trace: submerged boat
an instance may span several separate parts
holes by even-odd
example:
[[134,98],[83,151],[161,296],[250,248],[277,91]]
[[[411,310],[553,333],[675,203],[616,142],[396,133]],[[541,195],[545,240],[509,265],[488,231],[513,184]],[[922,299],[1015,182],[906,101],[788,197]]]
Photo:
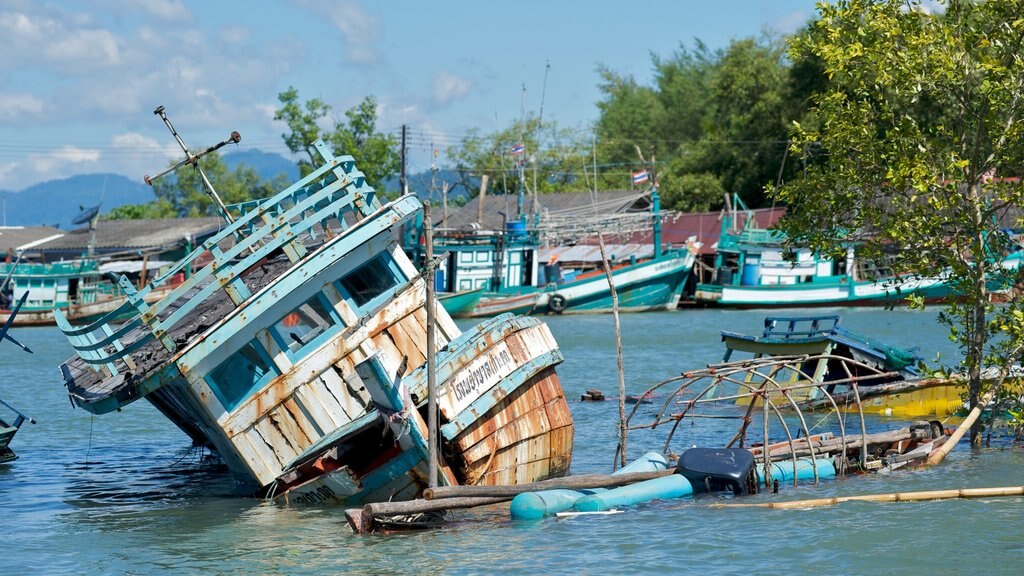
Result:
[[[723,330],[721,337],[726,347],[723,362],[744,362],[733,356],[736,352],[748,354],[755,359],[792,358],[803,357],[798,370],[780,370],[775,379],[784,385],[795,387],[789,394],[801,407],[831,409],[834,402],[842,410],[855,408],[854,395],[859,396],[859,407],[863,412],[902,417],[918,417],[931,416],[943,418],[962,410],[966,384],[955,378],[933,377],[923,374],[919,367],[921,359],[914,350],[897,347],[847,329],[841,325],[841,318],[835,315],[800,317],[766,317],[762,334],[752,336]],[[750,373],[747,382],[756,381],[761,375]],[[748,397],[739,402],[756,401]]]
[[783,235],[777,231],[757,228],[755,220],[737,196],[732,202],[736,210],[724,212],[720,238],[718,243],[712,282],[698,284],[695,291],[696,301],[706,304],[725,307],[754,308],[817,306],[861,306],[884,305],[902,301],[911,295],[920,296],[929,302],[943,301],[952,289],[942,277],[901,277],[885,262],[871,262],[858,259],[854,245],[848,249],[845,258],[835,259],[825,258],[806,248],[798,249],[788,257]]
[[[221,231],[140,291],[121,278],[128,298],[121,308],[85,327],[73,327],[58,313],[58,323],[78,354],[60,367],[73,404],[95,414],[112,413],[144,397],[198,444],[214,448],[237,480],[240,492],[298,504],[348,504],[413,498],[429,485],[426,347],[426,283],[394,239],[396,230],[419,212],[421,203],[409,194],[383,205],[350,156],[336,157],[321,140],[313,144],[324,164],[274,197],[234,207],[238,215]],[[439,483],[515,484],[564,475],[570,466],[574,425],[554,369],[563,358],[547,326],[536,319],[498,316],[463,333],[435,300],[436,375],[440,428]],[[152,306],[144,298],[208,251],[213,260]],[[123,325],[111,325],[112,318],[127,311],[134,316]]]

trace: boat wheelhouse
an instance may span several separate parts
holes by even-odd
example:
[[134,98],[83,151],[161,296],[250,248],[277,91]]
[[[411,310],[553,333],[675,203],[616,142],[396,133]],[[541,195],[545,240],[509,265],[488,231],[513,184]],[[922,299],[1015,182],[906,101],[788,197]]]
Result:
[[[409,194],[383,205],[350,156],[337,156],[320,140],[313,145],[325,163],[272,198],[236,206],[233,221],[154,281],[137,291],[123,276],[120,286],[129,296],[120,309],[85,327],[73,327],[58,313],[59,325],[78,353],[60,367],[73,404],[96,414],[110,413],[144,397],[197,443],[215,449],[245,492],[297,503],[356,503],[415,497],[429,483],[426,414],[427,303],[425,282],[396,241],[396,231],[419,213],[421,202]],[[462,332],[435,300],[441,458],[439,483],[515,484],[561,475],[569,469],[573,436],[572,419],[554,368],[563,359],[546,325],[534,319],[501,316]],[[146,304],[145,297],[208,252],[212,260],[156,303]],[[122,326],[110,323],[115,315],[129,312],[134,316]]]

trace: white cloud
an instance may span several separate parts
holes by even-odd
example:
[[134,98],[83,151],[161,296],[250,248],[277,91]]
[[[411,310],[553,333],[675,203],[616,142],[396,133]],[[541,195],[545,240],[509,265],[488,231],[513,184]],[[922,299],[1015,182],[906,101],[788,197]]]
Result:
[[101,152],[96,149],[82,148],[74,146],[65,146],[44,154],[32,154],[27,157],[27,162],[31,170],[40,174],[54,174],[63,175],[63,164],[97,164],[101,157]]
[[433,83],[433,100],[436,106],[446,106],[459,99],[467,95],[470,91],[473,85],[471,81],[457,76],[449,72],[442,70],[435,75]]
[[[7,181],[8,176],[13,174],[18,164],[14,162],[10,162],[6,163],[0,163],[0,183]],[[5,187],[7,186],[0,184]]]
[[62,14],[55,15],[8,10],[0,12],[0,63],[13,67],[52,66],[67,74],[85,74],[117,64],[121,58],[121,41],[110,31]]
[[20,121],[24,121],[40,115],[44,109],[44,105],[42,101],[31,94],[23,93],[0,93],[0,122],[7,122],[14,123]]
[[173,22],[176,21],[187,21],[191,20],[192,16],[188,9],[178,0],[127,0],[125,9],[130,10],[141,10],[165,21]]
[[380,53],[377,47],[380,31],[378,19],[364,9],[360,2],[356,0],[294,0],[298,6],[330,21],[341,33],[344,38],[346,46],[344,57],[347,62],[358,65],[370,65],[378,63],[381,59]]
[[790,13],[775,21],[771,27],[772,30],[784,34],[791,34],[798,31],[807,24],[811,17],[807,12],[798,10]]

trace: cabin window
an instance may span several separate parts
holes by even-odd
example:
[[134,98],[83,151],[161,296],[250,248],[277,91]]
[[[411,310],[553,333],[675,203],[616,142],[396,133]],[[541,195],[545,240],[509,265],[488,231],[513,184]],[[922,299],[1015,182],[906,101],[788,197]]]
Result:
[[263,347],[255,340],[247,343],[239,350],[206,375],[205,379],[226,410],[232,411],[254,391],[269,383],[278,373]]
[[489,252],[476,252],[475,258],[477,262],[489,262],[491,258]]
[[38,278],[32,278],[29,285],[32,287],[41,287],[43,284],[42,279]]
[[338,281],[340,291],[354,311],[358,312],[372,307],[394,293],[395,288],[405,279],[397,264],[388,252],[376,256],[343,277]]
[[319,345],[328,335],[333,334],[342,323],[332,308],[328,304],[323,294],[318,294],[282,317],[278,322],[274,324],[272,332],[279,346],[288,352],[290,359],[299,356],[302,350],[313,345]]
[[470,252],[458,252],[458,259],[460,263],[473,263],[473,254]]

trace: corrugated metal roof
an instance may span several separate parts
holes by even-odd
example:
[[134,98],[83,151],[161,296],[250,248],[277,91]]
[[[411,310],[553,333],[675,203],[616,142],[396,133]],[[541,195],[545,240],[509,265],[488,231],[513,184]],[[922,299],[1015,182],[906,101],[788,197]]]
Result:
[[[202,218],[125,220],[102,220],[97,223],[95,234],[94,251],[98,254],[126,251],[156,251],[170,249],[180,244],[187,238],[191,238],[193,242],[200,241],[222,229],[223,222],[220,218],[208,217]],[[59,238],[40,245],[37,250],[46,255],[64,252],[83,252],[87,250],[92,236],[88,228],[82,228],[70,232]]]
[[34,245],[42,240],[50,239],[54,240],[65,234],[61,230],[47,226],[35,226],[27,227],[19,226],[17,227],[0,227],[0,254],[6,257],[8,253],[13,254],[21,250],[31,250]]
[[[641,192],[633,190],[598,192],[595,197],[593,193],[587,192],[542,194],[537,197],[538,211],[554,215],[583,210],[593,210],[595,203],[601,214],[620,213],[632,210],[645,210],[649,208],[649,198],[640,196]],[[479,207],[479,196],[472,198],[465,206],[458,208],[449,207],[447,225],[449,229],[467,228],[476,223],[483,229],[501,230],[503,222],[502,211],[510,221],[516,218],[518,195],[495,195],[487,194],[484,201],[483,221],[478,223]],[[432,206],[431,218],[435,226],[440,227],[443,216],[442,207]],[[530,213],[532,198],[528,196],[524,198],[523,212]]]

